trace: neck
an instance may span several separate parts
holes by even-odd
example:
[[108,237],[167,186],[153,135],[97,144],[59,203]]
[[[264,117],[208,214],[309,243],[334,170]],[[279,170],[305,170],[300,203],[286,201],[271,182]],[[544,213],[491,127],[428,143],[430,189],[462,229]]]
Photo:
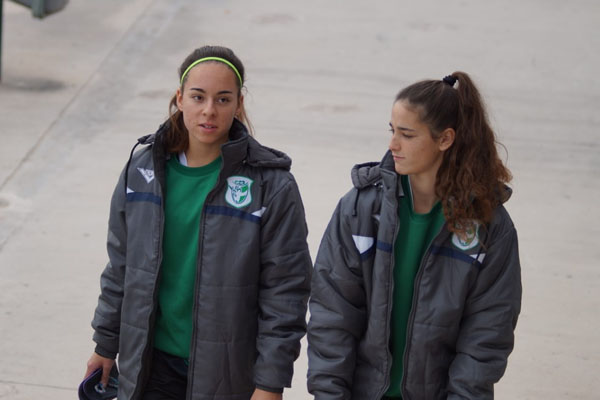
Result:
[[209,164],[215,160],[219,157],[221,152],[220,148],[220,144],[213,146],[203,146],[193,145],[190,140],[190,144],[185,152],[187,163],[189,167],[201,167]]
[[413,208],[416,213],[423,214],[429,213],[438,200],[435,193],[435,185],[436,179],[435,175],[426,175],[420,174],[418,175],[410,175],[409,177],[412,194],[413,204]]

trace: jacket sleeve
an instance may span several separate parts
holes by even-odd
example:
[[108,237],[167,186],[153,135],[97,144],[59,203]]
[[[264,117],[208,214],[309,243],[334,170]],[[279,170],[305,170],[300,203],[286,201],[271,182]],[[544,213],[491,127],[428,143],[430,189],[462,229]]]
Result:
[[520,310],[522,290],[517,235],[512,223],[510,229],[497,240],[490,244],[477,279],[466,301],[456,346],[456,356],[450,366],[449,372],[448,399],[494,399],[493,386],[503,376],[507,363],[507,359],[514,346],[514,331]]
[[312,282],[310,305],[310,318],[308,332],[308,390],[318,400],[338,400],[351,398],[354,371],[356,364],[357,345],[364,332],[366,325],[366,298],[362,273],[358,252],[355,247],[348,222],[343,211],[343,199],[338,205],[322,239],[315,265]]
[[109,261],[100,278],[101,291],[92,324],[94,331],[93,339],[97,345],[95,350],[99,355],[110,358],[115,358],[118,352],[120,322],[126,259],[127,230],[125,216],[126,190],[124,186],[124,170],[113,193],[110,208],[107,247]]
[[295,181],[291,178],[273,197],[266,207],[261,228],[261,260],[260,285],[258,297],[259,313],[257,343],[256,343],[258,355],[254,370],[254,379],[257,387],[276,392],[285,387],[290,387],[293,373],[293,363],[300,353],[300,341],[306,332],[306,314],[308,297],[310,292],[310,280],[312,265],[307,242],[307,229],[302,201]]

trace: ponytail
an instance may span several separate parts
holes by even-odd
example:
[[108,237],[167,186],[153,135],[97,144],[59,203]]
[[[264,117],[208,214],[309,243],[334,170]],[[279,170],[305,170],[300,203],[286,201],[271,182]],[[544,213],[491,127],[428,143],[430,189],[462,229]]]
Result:
[[189,137],[188,132],[184,125],[182,112],[177,108],[177,95],[174,93],[169,103],[169,122],[164,141],[167,152],[172,153],[178,153],[187,150],[189,143]]

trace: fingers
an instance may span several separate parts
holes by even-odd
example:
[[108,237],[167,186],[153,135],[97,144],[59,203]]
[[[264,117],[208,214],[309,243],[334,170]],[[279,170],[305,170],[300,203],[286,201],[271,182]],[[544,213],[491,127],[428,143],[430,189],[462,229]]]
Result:
[[83,379],[85,380],[86,378],[90,376],[93,371],[95,371],[96,370],[88,365]]
[[111,369],[114,362],[113,360],[108,360],[111,362],[103,364],[103,370],[101,380],[103,387],[107,387],[108,383]]
[[105,387],[108,383],[109,379],[111,370],[115,362],[115,360],[107,358],[101,356],[94,352],[87,363],[87,369],[85,374],[84,379],[91,375],[95,371],[101,368],[102,370],[101,382]]
[[102,367],[102,360],[97,357],[99,357],[95,352],[90,358],[87,363],[87,367],[84,379],[90,376],[97,369]]

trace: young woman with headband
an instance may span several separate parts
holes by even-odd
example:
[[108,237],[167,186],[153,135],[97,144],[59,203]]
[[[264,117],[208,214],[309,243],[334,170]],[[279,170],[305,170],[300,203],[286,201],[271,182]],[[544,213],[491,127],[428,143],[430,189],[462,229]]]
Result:
[[109,222],[108,247],[109,262],[101,276],[101,292],[93,321],[95,350],[87,365],[86,376],[102,367],[104,385],[118,355],[119,374],[118,399],[191,399],[270,400],[281,399],[283,388],[291,385],[293,363],[299,354],[300,341],[306,330],[305,316],[312,266],[306,240],[307,230],[301,198],[290,169],[291,161],[284,153],[260,145],[249,133],[242,92],[245,76],[243,64],[229,48],[207,45],[192,52],[179,68],[179,86],[170,103],[170,118],[154,133],[137,140],[144,148],[132,154],[113,193]]
[[503,375],[514,341],[514,330],[520,310],[521,294],[520,266],[515,228],[503,204],[512,192],[506,185],[512,177],[498,157],[494,132],[490,128],[478,90],[466,73],[456,72],[442,80],[423,81],[408,86],[397,94],[391,113],[389,150],[380,162],[357,165],[352,171],[353,189],[340,200],[324,236],[315,264],[312,283],[308,335],[309,351],[309,390],[317,400],[349,399],[364,400],[395,399],[493,399],[493,386]]

